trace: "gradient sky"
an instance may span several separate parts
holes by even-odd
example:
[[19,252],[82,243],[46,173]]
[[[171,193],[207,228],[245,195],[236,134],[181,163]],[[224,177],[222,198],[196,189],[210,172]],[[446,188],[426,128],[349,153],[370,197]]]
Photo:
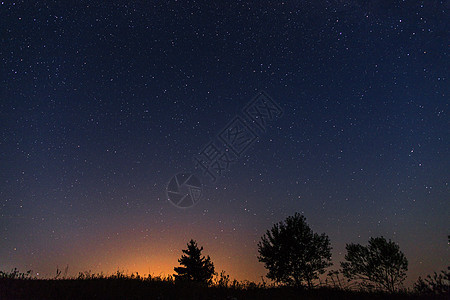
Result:
[[[345,243],[367,243],[368,238],[382,235],[398,243],[410,262],[408,283],[424,275],[447,268],[450,263],[449,245],[449,194],[450,147],[448,61],[449,1],[337,1],[165,1],[113,2],[85,1],[69,4],[62,1],[1,1],[0,8],[0,270],[31,270],[40,276],[54,276],[57,267],[69,266],[69,276],[85,270],[108,273],[118,270],[158,275],[171,274],[189,239],[196,239],[212,259],[218,271],[225,270],[233,279],[259,281],[266,271],[257,259],[257,241],[272,225],[297,212],[303,213],[314,231],[330,235],[335,269],[345,253]],[[258,139],[215,183],[202,176],[203,197],[192,209],[178,209],[167,200],[166,187],[173,174],[196,171],[193,157],[226,126],[259,91],[266,91],[285,113],[268,124],[265,132],[258,132]]]

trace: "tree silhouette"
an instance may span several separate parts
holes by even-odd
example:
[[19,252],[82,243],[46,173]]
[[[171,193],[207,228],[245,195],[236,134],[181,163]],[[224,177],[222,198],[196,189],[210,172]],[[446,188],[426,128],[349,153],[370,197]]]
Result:
[[417,281],[414,285],[414,289],[417,293],[421,294],[436,295],[446,295],[450,298],[450,266],[447,271],[444,270],[439,273],[434,272],[433,276],[429,275],[423,280],[420,276]]
[[305,217],[297,213],[293,216],[289,216],[284,222],[280,222],[276,224],[263,236],[258,244],[259,261],[264,263],[265,267],[268,271],[267,277],[279,283],[300,287],[306,284],[309,288],[313,287],[313,281],[318,278],[318,275],[324,273],[326,268],[332,265],[331,260],[331,247],[329,239],[324,233],[320,235],[313,232],[306,222]]
[[196,241],[191,239],[187,245],[187,249],[181,251],[184,253],[178,261],[178,262],[185,267],[175,267],[173,270],[179,274],[174,274],[175,280],[180,281],[192,281],[204,284],[210,284],[213,276],[215,272],[214,266],[209,256],[205,257],[201,255],[203,247],[199,248],[197,245]]
[[368,246],[363,246],[359,244],[346,244],[347,253],[345,256],[345,262],[341,262],[341,266],[343,271],[344,276],[351,280],[358,280],[364,286],[369,287],[373,286],[393,292],[400,286],[405,279],[408,268],[408,262],[404,254],[400,251],[399,246],[390,240],[388,241],[384,237],[370,238]]
[[[450,299],[450,266],[447,267],[447,271],[443,270],[440,273],[434,272],[433,276],[429,275],[423,280],[420,276],[417,281],[414,285],[414,289],[417,293],[421,294],[436,295],[440,295],[447,296],[448,299]],[[448,244],[450,245],[450,235],[447,236],[448,240]]]

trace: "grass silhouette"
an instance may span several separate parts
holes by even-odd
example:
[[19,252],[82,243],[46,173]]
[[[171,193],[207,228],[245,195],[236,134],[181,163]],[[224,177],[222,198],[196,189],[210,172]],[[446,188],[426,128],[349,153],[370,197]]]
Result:
[[[269,285],[264,282],[259,284],[247,281],[229,280],[229,276],[222,272],[215,279],[212,285],[207,286],[189,282],[176,282],[172,276],[163,277],[159,276],[142,276],[137,273],[129,275],[119,271],[111,275],[97,274],[89,272],[78,273],[78,276],[67,278],[59,278],[59,273],[57,269],[55,278],[47,279],[39,279],[30,275],[31,272],[21,273],[15,269],[10,272],[0,272],[0,299],[157,299],[161,300],[170,299],[225,299],[230,300],[253,299],[263,300],[268,299],[430,299],[430,296],[423,296],[410,291],[404,291],[395,293],[355,290],[333,286],[324,286],[309,290],[291,287]],[[445,296],[434,296],[433,299],[449,299]]]

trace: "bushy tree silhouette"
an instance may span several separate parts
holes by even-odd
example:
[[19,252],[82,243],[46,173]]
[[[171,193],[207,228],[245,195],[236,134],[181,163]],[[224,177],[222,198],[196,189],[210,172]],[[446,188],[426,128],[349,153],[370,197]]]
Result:
[[320,235],[313,232],[306,222],[305,217],[297,213],[287,218],[284,222],[280,222],[276,224],[263,236],[258,244],[259,261],[263,262],[268,272],[267,277],[279,283],[300,287],[306,284],[309,288],[313,287],[314,280],[317,279],[319,274],[323,274],[326,268],[332,265],[331,260],[331,247],[329,239],[324,233]]
[[187,245],[187,249],[181,251],[184,253],[178,261],[178,262],[185,267],[175,267],[173,270],[179,274],[174,274],[175,280],[180,281],[193,281],[199,283],[206,284],[210,284],[213,276],[215,272],[214,266],[209,256],[205,257],[201,255],[203,247],[199,248],[196,242],[191,239]]
[[418,294],[437,295],[445,295],[450,298],[450,266],[447,271],[444,270],[439,273],[434,272],[433,276],[429,275],[424,279],[420,276],[415,284],[414,282],[414,289]]
[[[440,295],[447,296],[448,299],[450,299],[450,265],[445,272],[445,269],[439,273],[434,272],[433,276],[429,275],[423,280],[420,276],[417,281],[414,285],[414,289],[417,293],[421,294],[430,295]],[[448,245],[450,245],[450,236],[447,236],[448,240]]]
[[346,244],[347,253],[345,256],[345,262],[340,262],[344,276],[351,280],[356,280],[366,287],[373,287],[393,292],[400,286],[405,279],[408,268],[408,262],[404,254],[400,251],[399,246],[390,240],[388,241],[383,237],[369,238],[368,246],[363,246],[359,244]]

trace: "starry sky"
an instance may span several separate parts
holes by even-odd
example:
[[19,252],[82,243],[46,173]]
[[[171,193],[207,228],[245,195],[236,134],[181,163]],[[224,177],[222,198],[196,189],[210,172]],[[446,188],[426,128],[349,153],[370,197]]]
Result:
[[[54,276],[57,267],[69,266],[69,276],[84,271],[111,273],[117,270],[157,275],[171,274],[189,239],[196,239],[215,264],[217,270],[225,270],[233,279],[259,281],[266,271],[257,258],[257,241],[272,225],[297,212],[304,214],[313,231],[330,235],[335,270],[345,254],[345,243],[367,243],[368,238],[382,235],[397,242],[409,260],[409,284],[422,275],[447,268],[450,258],[447,236],[449,232],[449,150],[448,59],[449,1],[354,0],[280,1],[165,1],[38,1],[1,1],[0,9],[0,269],[32,270],[35,276]],[[254,129],[258,139],[215,181],[207,179],[192,159],[211,141],[216,140],[222,131],[261,90],[268,94],[284,113],[266,124],[265,131]],[[179,172],[197,172],[202,184],[202,198],[191,208],[180,209],[169,202],[166,191],[169,180]]]

